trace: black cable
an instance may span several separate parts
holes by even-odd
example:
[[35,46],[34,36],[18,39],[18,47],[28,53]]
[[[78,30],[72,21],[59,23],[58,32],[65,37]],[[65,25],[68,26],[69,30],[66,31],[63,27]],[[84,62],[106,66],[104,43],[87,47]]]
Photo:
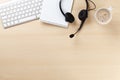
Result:
[[88,11],[95,10],[96,9],[96,5],[93,1],[89,0],[89,2],[91,2],[94,6],[94,8],[90,9],[88,9]]
[[86,1],[86,10],[90,9],[89,8],[89,5],[88,0],[84,0]]

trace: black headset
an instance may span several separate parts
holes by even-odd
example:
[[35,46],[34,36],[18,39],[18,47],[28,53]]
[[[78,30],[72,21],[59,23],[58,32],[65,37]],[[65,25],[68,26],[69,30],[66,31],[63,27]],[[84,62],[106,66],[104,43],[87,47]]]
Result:
[[[68,37],[72,38],[80,31],[83,25],[88,17],[88,13],[90,10],[94,10],[96,7],[95,3],[90,0],[89,1],[93,3],[95,7],[93,9],[89,9],[90,6],[89,5],[88,0],[84,0],[86,1],[86,9],[81,10],[78,15],[78,17],[81,22],[81,24],[77,31],[73,34],[72,34]],[[69,12],[65,13],[64,12],[62,9],[62,0],[60,0],[59,5],[60,10],[64,17],[65,17],[65,21],[71,23],[73,23],[75,20],[74,16]]]

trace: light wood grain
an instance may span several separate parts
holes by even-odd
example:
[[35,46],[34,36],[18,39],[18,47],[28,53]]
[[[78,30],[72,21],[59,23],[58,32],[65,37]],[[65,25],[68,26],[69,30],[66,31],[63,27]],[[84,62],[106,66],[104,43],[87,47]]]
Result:
[[97,6],[97,9],[101,7],[108,7],[110,3],[111,4],[113,8],[113,18],[111,23],[107,25],[104,26],[97,24],[93,16],[95,12],[96,11],[91,11],[89,15],[89,19],[86,22],[86,23],[78,35],[73,39],[69,39],[69,34],[73,33],[79,26],[79,21],[77,17],[78,13],[81,9],[85,7],[84,0],[74,0],[73,13],[76,17],[76,22],[72,24],[70,24],[68,29],[61,28],[54,26],[45,24],[38,21],[34,21],[17,26],[7,29],[3,29],[1,22],[0,25],[0,80],[120,80],[120,15],[120,9],[119,11],[120,5],[119,6],[120,1],[118,0],[111,0],[111,3],[108,2],[104,0],[94,0]]

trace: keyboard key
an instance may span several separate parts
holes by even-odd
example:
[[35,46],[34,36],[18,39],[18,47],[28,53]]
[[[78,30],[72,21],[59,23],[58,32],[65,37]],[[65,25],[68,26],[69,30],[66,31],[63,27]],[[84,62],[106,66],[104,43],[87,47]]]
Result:
[[7,24],[3,24],[4,27],[7,27]]
[[36,16],[29,16],[31,17],[24,18],[19,20],[20,24],[21,23],[29,21],[36,19]]

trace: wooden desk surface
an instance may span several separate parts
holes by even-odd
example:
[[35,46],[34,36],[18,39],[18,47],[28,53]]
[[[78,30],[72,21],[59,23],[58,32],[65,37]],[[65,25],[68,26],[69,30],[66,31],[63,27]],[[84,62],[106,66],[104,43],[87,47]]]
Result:
[[[67,36],[75,31],[76,31],[79,25],[79,21],[77,17],[78,13],[81,9],[85,7],[85,4],[83,4],[84,0],[74,0],[73,14],[76,16],[76,21],[74,24],[70,24],[69,28],[67,29],[57,27],[50,25],[44,24],[38,21],[38,20],[17,26],[7,29],[3,29],[1,22],[0,25],[0,80],[120,80],[120,15],[120,4],[119,6],[120,0],[111,0],[111,4],[113,6],[113,18],[111,23],[107,25],[103,26],[97,24],[93,17],[94,12],[96,11],[91,11],[89,15],[89,18],[83,28],[80,32],[74,39],[71,39]],[[106,6],[108,7],[110,5],[107,1],[101,0],[94,0],[97,6],[97,9],[101,7]]]

